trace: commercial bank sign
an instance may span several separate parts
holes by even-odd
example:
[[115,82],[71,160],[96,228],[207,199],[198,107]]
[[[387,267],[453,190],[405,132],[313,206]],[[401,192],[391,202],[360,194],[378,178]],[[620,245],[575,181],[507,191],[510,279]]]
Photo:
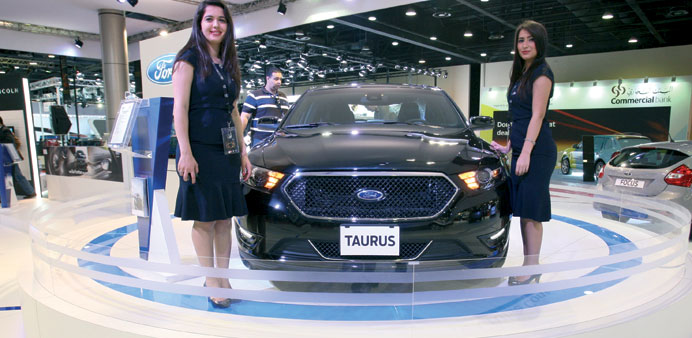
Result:
[[671,85],[666,86],[662,84],[642,84],[636,87],[631,85],[625,86],[620,83],[611,88],[612,97],[610,103],[614,105],[631,104],[658,104],[671,105],[671,96],[670,94],[672,90]]
[[153,60],[148,66],[146,71],[147,77],[150,81],[156,84],[161,85],[166,85],[172,83],[172,79],[173,65],[175,59],[176,53],[171,53],[160,56]]

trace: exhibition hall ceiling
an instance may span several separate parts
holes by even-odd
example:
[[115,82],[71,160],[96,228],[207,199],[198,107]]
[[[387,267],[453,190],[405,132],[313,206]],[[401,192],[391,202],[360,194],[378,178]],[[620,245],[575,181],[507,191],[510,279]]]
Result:
[[[635,0],[430,0],[322,21],[239,39],[237,48],[247,77],[258,77],[262,65],[272,63],[288,70],[293,65],[294,82],[308,81],[316,77],[353,76],[381,76],[386,72],[397,73],[410,72],[442,77],[448,66],[512,60],[514,28],[524,19],[532,19],[545,24],[549,34],[548,56],[559,56],[618,51],[691,44],[692,38],[686,31],[692,21],[692,0],[651,1]],[[89,38],[98,39],[98,8],[113,8],[126,11],[128,39],[130,43],[156,36],[163,29],[174,31],[189,27],[190,19],[198,0],[139,0],[136,6],[111,0],[79,0],[59,1],[60,5],[45,11],[35,9],[46,7],[46,0],[24,0],[3,9],[0,15],[0,29],[66,36],[83,36],[86,43],[93,43]],[[33,81],[59,75],[59,61],[31,51],[0,50],[0,71],[25,73]],[[246,13],[280,5],[278,0],[232,0],[227,2],[235,13]],[[67,62],[88,76],[100,73],[101,61],[69,57]],[[294,2],[307,0],[282,0],[289,12]]]

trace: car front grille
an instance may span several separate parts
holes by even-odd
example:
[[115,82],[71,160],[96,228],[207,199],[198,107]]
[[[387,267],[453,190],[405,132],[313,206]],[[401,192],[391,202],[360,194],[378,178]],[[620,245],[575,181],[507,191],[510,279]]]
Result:
[[[361,260],[381,260],[390,258],[392,256],[340,256],[340,245],[338,242],[326,241],[309,241],[322,257],[333,260],[341,260],[348,259],[352,257]],[[428,247],[429,243],[423,242],[418,243],[401,243],[400,248],[400,254],[394,259],[409,260],[413,260],[420,256],[427,247]]]
[[[312,173],[302,173],[293,176],[285,186],[284,191],[296,208],[306,216],[315,218],[352,221],[357,220],[417,220],[434,218],[442,212],[451,202],[459,190],[445,175],[437,173],[360,173],[356,174]],[[359,198],[359,194],[365,190],[379,194],[380,200],[368,200]]]

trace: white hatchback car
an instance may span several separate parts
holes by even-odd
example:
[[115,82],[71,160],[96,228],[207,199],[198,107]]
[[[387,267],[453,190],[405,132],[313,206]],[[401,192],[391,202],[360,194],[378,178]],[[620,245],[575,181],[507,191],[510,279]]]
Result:
[[[651,197],[678,203],[692,212],[692,148],[692,141],[683,141],[679,142],[660,142],[643,144],[624,149],[606,164],[599,174],[597,190]],[[604,218],[619,220],[625,222],[632,218],[646,218],[646,215],[624,208],[616,208],[595,202],[594,207],[601,212]]]

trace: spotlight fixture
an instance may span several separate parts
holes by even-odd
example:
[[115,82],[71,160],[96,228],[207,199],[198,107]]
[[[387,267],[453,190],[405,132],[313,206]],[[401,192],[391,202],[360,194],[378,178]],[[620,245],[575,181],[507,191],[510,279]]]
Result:
[[595,80],[592,85],[595,87],[596,85],[597,87],[597,80]]
[[446,71],[444,71],[443,78],[445,78],[445,80],[448,76],[448,72]]
[[449,56],[446,56],[445,59],[446,61],[450,61],[453,59]]
[[432,14],[433,17],[438,18],[447,18],[452,16],[452,14],[448,12],[444,11],[437,11]]
[[277,13],[281,14],[279,15],[284,15],[286,14],[287,8],[285,4],[284,4],[282,0],[279,3],[277,10]]
[[632,43],[631,44],[639,42],[637,41],[639,40],[635,37],[630,37],[630,40],[629,38],[628,43]]
[[435,41],[437,40],[437,37],[436,36],[432,36],[431,35],[430,40]]
[[473,35],[472,31],[469,29],[467,29],[464,34],[464,37],[472,37]]
[[418,64],[425,64],[426,62],[426,60],[422,59],[421,58],[418,62],[420,63]]
[[570,88],[574,87],[574,81],[571,81],[569,87],[570,85]]
[[160,36],[166,36],[168,35],[168,31],[166,29],[162,29],[159,33]]
[[481,58],[482,57],[486,57],[487,55],[487,53],[480,53]]
[[330,24],[325,27],[328,29],[333,29],[336,27],[332,24]]
[[569,43],[564,46],[567,48],[572,48],[573,46],[573,44]]
[[262,38],[260,39],[259,48],[264,49],[268,48],[267,47],[266,40],[265,38]]
[[129,3],[132,7],[134,7],[138,4],[138,0],[116,0],[120,3],[125,3],[125,2]]
[[608,11],[607,11],[602,15],[602,19],[607,20],[609,20],[613,18],[614,17],[612,13]]
[[648,83],[649,81],[648,75],[646,78],[645,76],[644,83]]
[[415,16],[417,14],[415,10],[413,8],[409,8],[409,10],[408,8],[405,14],[407,15],[405,16]]
[[83,47],[83,43],[79,37],[77,37],[74,41],[75,48],[76,47],[81,49]]
[[672,76],[671,82],[676,82],[676,76],[674,76],[676,75]]
[[374,16],[369,16],[368,19],[370,21],[375,21],[378,19]]
[[398,46],[399,44],[399,42],[397,41],[393,41],[392,44],[394,46]]

